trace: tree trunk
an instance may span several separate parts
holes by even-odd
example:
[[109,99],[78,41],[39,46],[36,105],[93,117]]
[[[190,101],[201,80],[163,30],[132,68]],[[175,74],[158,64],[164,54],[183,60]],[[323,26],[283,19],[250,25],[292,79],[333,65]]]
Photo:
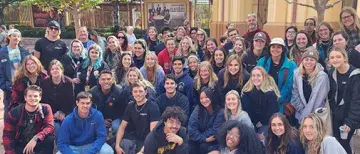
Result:
[[4,17],[4,9],[5,11],[4,7],[0,7],[0,25],[1,25],[5,24],[4,20],[5,22]]
[[114,34],[115,33],[119,30],[120,30],[119,15],[119,1],[117,0],[113,2],[115,3],[113,5],[114,9],[114,17],[113,15],[114,19],[114,32],[115,30]]
[[75,28],[76,38],[78,35],[78,30],[81,26],[81,19],[80,21],[81,17],[81,13],[79,11],[75,11],[79,9],[74,9],[76,10],[71,11],[72,17],[73,15]]
[[317,23],[322,23],[320,22],[324,21],[325,9],[317,9]]

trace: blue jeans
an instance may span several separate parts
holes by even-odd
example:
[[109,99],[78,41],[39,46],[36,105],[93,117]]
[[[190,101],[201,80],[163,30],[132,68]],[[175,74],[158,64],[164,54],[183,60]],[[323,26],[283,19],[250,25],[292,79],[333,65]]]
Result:
[[111,122],[111,124],[112,134],[115,135],[116,135],[116,134],[121,122],[121,119],[119,118],[116,119]]
[[[86,144],[88,145],[78,146],[71,146],[70,144],[70,147],[74,153],[79,154],[85,154],[87,151],[92,145],[93,144]],[[105,142],[98,153],[95,154],[114,154],[114,150],[106,143]],[[62,154],[59,150],[56,154]]]

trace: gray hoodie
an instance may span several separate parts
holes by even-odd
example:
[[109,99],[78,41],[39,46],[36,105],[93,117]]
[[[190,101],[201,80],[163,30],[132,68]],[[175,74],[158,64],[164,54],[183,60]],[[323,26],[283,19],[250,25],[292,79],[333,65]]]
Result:
[[302,77],[299,73],[299,68],[296,68],[294,72],[293,85],[292,92],[291,103],[294,107],[296,110],[296,117],[299,121],[304,117],[314,112],[317,108],[325,106],[326,100],[328,93],[330,90],[330,85],[328,75],[324,72],[324,68],[318,62],[317,67],[318,67],[320,71],[311,85],[312,89],[312,92],[309,99],[309,103],[308,101],[307,103],[303,93],[303,81]]
[[[323,140],[321,145],[320,154],[347,154],[347,152],[345,150],[341,145],[334,137],[330,136],[326,136]],[[304,153],[309,154],[309,152],[307,151]]]

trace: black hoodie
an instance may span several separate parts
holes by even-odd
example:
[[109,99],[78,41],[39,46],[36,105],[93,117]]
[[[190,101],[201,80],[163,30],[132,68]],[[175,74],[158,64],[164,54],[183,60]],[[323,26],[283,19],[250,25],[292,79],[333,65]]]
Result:
[[186,134],[186,131],[184,127],[180,127],[180,129],[176,134],[182,138],[183,139],[183,143],[184,144],[180,145],[170,142],[169,143],[166,139],[166,135],[164,132],[164,128],[165,126],[163,121],[161,119],[158,124],[147,136],[144,143],[144,153],[147,154],[187,154],[188,152],[188,147],[187,142],[188,144],[188,138]]

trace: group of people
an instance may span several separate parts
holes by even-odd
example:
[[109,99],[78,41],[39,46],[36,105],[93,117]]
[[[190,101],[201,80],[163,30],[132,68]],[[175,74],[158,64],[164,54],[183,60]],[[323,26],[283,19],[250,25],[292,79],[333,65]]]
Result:
[[232,22],[228,24],[225,36],[221,36],[219,44],[215,38],[209,37],[203,29],[186,25],[178,27],[173,31],[166,26],[158,33],[156,27],[149,27],[143,39],[136,39],[132,44],[125,31],[120,31],[99,44],[101,37],[92,31],[90,36],[86,27],[81,27],[69,47],[60,39],[61,28],[58,22],[54,21],[49,22],[45,37],[38,40],[35,45],[35,52],[31,53],[20,46],[21,32],[16,29],[8,30],[6,37],[6,45],[0,49],[0,87],[3,92],[5,115],[3,138],[3,144],[7,154],[30,153],[53,153],[55,140],[58,149],[57,154],[84,153],[124,154],[143,153],[148,154],[185,153],[196,154],[211,153],[288,154],[317,153],[351,154],[352,150],[349,143],[356,129],[360,128],[360,62],[360,22],[355,9],[344,7],[339,16],[341,30],[336,32],[326,21],[316,24],[316,20],[312,18],[307,19],[304,24],[305,29],[299,31],[295,26],[287,27],[284,38],[272,38],[264,31],[258,28],[256,14],[248,14],[248,30],[242,37]]

